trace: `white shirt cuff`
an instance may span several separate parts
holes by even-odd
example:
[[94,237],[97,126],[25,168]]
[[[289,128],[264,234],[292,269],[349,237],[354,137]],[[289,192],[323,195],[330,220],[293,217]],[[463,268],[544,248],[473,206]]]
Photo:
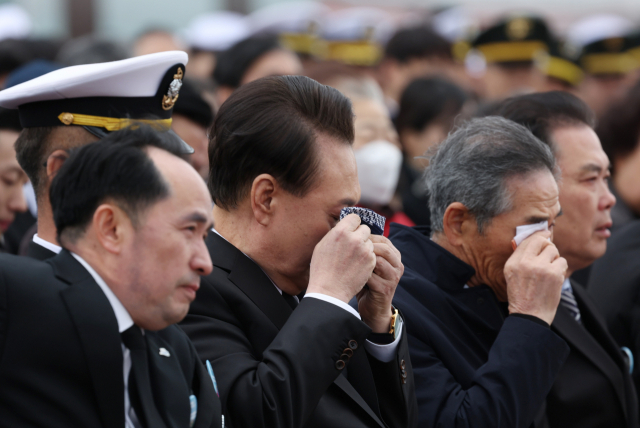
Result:
[[[382,345],[374,343],[368,340],[365,343],[365,348],[373,357],[382,362],[389,362],[393,360],[395,356],[397,347],[402,335],[402,328],[403,320],[399,316],[396,327],[399,329],[399,334],[392,343]],[[315,298],[333,304],[346,310],[359,319],[361,318],[358,312],[348,304],[340,300],[330,296],[319,293],[310,293],[305,294],[304,298]]]
[[380,361],[386,363],[391,361],[395,358],[396,354],[396,350],[400,340],[402,336],[402,332],[403,322],[402,318],[399,316],[396,322],[396,328],[400,330],[398,334],[393,343],[383,345],[374,343],[368,340],[365,343],[365,347],[368,352],[375,358]]

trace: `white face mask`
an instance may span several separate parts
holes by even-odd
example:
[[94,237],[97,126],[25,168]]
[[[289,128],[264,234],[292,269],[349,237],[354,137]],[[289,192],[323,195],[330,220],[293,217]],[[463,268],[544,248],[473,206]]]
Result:
[[358,177],[361,189],[361,197],[360,201],[362,204],[385,205],[389,204],[394,194],[399,178],[402,161],[402,153],[398,147],[387,141],[377,140],[367,144],[354,152],[357,164],[358,173]]

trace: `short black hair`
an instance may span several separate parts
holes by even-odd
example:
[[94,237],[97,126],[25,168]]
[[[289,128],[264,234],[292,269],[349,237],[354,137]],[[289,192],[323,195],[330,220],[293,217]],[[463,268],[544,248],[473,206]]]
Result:
[[388,42],[385,48],[384,56],[395,60],[401,63],[405,63],[413,59],[436,57],[452,59],[452,48],[451,43],[428,27],[420,26],[421,27],[404,28],[397,31]]
[[550,134],[559,127],[563,126],[584,124],[592,128],[595,126],[595,116],[591,109],[581,100],[572,94],[562,91],[551,91],[551,92],[528,94],[509,98],[498,105],[492,114],[500,116],[525,126],[540,140],[555,150]]
[[169,195],[169,187],[145,150],[149,147],[157,147],[181,158],[181,145],[171,138],[146,126],[142,126],[136,129],[129,128],[112,133],[103,139],[72,150],[70,156],[62,166],[53,180],[50,190],[50,199],[59,242],[73,242],[83,234],[98,206],[106,200],[111,199],[126,212],[135,227],[137,227],[141,211]]
[[432,78],[420,78],[411,82],[404,91],[401,97],[398,115],[395,122],[399,133],[405,130],[422,131],[426,126],[435,121],[442,121],[447,123],[447,128],[451,128],[455,118],[461,111],[469,97],[465,91],[456,85],[442,78],[436,77]]
[[261,35],[250,37],[240,41],[218,55],[213,75],[214,80],[218,85],[233,88],[239,87],[246,72],[256,60],[268,52],[276,50],[283,49],[276,35]]
[[596,129],[604,150],[613,164],[615,160],[626,156],[635,150],[638,144],[640,136],[640,80],[623,98],[612,105],[602,116]]
[[286,191],[300,197],[310,190],[314,183],[320,165],[315,142],[318,134],[327,134],[346,144],[352,144],[354,139],[353,113],[350,100],[335,89],[303,76],[272,76],[256,80],[237,89],[221,107],[215,119],[210,134],[209,157],[210,164],[209,189],[216,205],[227,210],[235,208],[248,192],[255,177],[264,173],[275,177]]
[[36,127],[32,128],[24,128],[14,145],[18,162],[29,178],[33,186],[38,199],[44,193],[46,178],[46,170],[43,166],[51,146],[50,141],[54,127]]

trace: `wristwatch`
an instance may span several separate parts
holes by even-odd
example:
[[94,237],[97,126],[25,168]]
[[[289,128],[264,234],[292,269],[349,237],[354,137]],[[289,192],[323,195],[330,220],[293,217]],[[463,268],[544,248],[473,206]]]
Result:
[[391,320],[389,334],[391,334],[394,336],[394,340],[397,336],[397,326],[396,326],[399,313],[397,309],[398,308],[396,308],[392,306],[393,314],[391,317]]

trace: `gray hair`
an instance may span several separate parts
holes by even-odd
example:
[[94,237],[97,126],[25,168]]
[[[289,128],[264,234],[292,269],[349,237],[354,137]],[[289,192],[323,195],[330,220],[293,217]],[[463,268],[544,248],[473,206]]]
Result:
[[491,116],[468,121],[452,133],[427,156],[429,163],[425,173],[426,184],[429,194],[432,232],[443,232],[443,215],[450,204],[456,202],[462,203],[476,219],[479,233],[483,233],[484,227],[490,223],[493,218],[511,209],[512,197],[507,188],[507,180],[514,177],[520,177],[542,170],[548,170],[558,179],[558,170],[555,163],[555,159],[549,147],[538,139],[525,127],[509,120],[500,117]]

